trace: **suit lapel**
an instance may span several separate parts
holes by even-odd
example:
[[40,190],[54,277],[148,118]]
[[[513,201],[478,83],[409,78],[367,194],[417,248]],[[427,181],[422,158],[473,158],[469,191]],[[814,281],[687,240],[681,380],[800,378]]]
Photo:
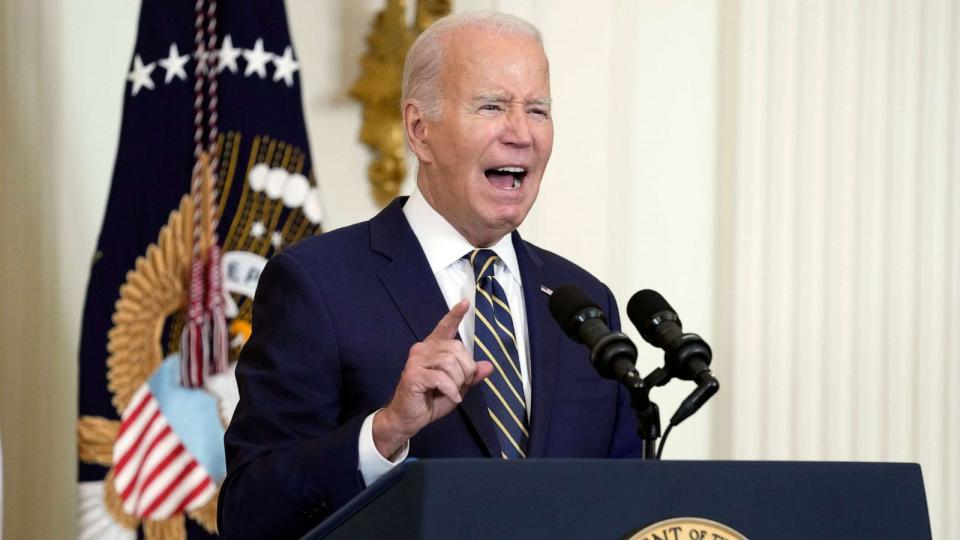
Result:
[[542,261],[520,237],[518,233],[513,232],[513,241],[519,264],[523,286],[530,351],[531,380],[532,396],[529,445],[527,455],[531,458],[542,457],[545,451],[555,393],[558,365],[557,361],[558,341],[561,336],[558,325],[553,321],[548,308],[549,296],[542,290],[543,282]]
[[[418,341],[424,340],[432,331],[438,322],[448,311],[442,292],[433,276],[422,248],[401,211],[405,197],[396,199],[370,222],[371,232],[371,248],[392,260],[378,271],[379,278]],[[499,455],[500,451],[494,428],[489,418],[483,394],[477,387],[465,396],[459,408],[482,442],[489,455]]]

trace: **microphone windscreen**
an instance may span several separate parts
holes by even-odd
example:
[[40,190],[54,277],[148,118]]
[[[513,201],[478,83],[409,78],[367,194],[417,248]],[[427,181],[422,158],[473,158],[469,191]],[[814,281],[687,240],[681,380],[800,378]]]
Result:
[[635,326],[641,329],[645,327],[653,317],[657,313],[665,311],[674,312],[673,308],[669,304],[662,295],[653,290],[645,289],[634,294],[628,303],[627,310],[628,316]]
[[573,285],[567,284],[555,288],[549,300],[549,309],[554,318],[561,326],[568,335],[576,332],[576,315],[585,308],[595,308],[600,310],[600,307],[586,296],[579,288]]

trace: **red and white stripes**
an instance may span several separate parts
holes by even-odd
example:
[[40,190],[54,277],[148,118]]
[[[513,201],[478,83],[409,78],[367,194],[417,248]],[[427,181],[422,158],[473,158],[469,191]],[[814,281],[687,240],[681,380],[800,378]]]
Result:
[[113,450],[115,488],[122,502],[124,511],[141,519],[159,520],[167,518],[176,513],[202,506],[216,493],[216,485],[211,476],[184,446],[165,418],[148,386],[144,385],[135,393],[123,414],[120,429]]

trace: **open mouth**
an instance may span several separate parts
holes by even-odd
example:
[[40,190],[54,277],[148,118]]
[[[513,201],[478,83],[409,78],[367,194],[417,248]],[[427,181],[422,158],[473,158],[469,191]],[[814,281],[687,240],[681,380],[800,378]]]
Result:
[[502,189],[513,190],[520,188],[527,174],[526,169],[522,167],[510,166],[485,169],[484,173],[489,182],[495,186]]

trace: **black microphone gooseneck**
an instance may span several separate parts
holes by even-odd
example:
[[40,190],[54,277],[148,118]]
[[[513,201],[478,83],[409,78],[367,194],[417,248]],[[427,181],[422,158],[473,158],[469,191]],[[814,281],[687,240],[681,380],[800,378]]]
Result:
[[651,373],[657,386],[665,384],[672,378],[694,381],[698,386],[680,405],[670,421],[670,425],[677,425],[693,414],[719,390],[719,383],[709,368],[713,353],[708,345],[699,335],[683,332],[681,322],[677,314],[665,299],[657,292],[646,289],[636,293],[628,303],[627,312],[630,319],[640,332],[645,341],[665,351],[665,366],[660,374]]
[[638,423],[638,433],[643,443],[643,459],[656,459],[656,441],[660,436],[660,419],[658,406],[649,399],[649,390],[652,385],[641,377],[635,368],[637,349],[631,340],[624,333],[612,331],[608,326],[606,316],[600,308],[574,285],[563,285],[553,291],[549,303],[551,313],[569,337],[575,341],[585,344],[591,350],[591,362],[600,375],[606,378],[620,381],[628,390]]

